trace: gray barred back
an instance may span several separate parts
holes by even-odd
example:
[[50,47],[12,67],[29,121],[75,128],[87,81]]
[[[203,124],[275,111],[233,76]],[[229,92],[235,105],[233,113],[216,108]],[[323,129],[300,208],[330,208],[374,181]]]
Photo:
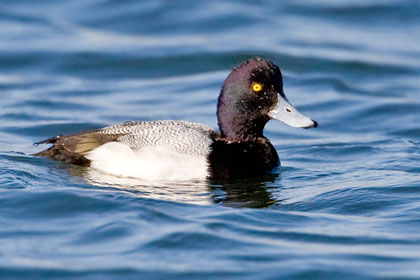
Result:
[[193,155],[208,155],[210,152],[210,145],[213,143],[212,138],[218,134],[217,132],[206,125],[184,121],[165,120],[165,121],[126,122],[123,124],[110,126],[96,131],[97,134],[112,135],[119,135],[117,139],[118,141],[127,145],[134,149],[139,149],[143,147],[160,147],[167,150],[179,153]]

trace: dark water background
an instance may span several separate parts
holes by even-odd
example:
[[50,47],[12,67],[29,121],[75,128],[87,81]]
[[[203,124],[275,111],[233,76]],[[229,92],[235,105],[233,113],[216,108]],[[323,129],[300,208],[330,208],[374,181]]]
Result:
[[[420,1],[375,1],[350,0],[338,1],[120,1],[113,0],[36,1],[0,1],[0,279],[48,278],[87,279],[399,279],[420,279]],[[200,122],[216,128],[216,99],[223,80],[234,65],[255,55],[270,59],[280,65],[284,75],[285,91],[291,102],[305,114],[320,122],[320,127],[312,130],[295,129],[278,122],[270,122],[265,132],[278,150],[283,166],[266,177],[228,183],[192,182],[147,183],[120,178],[110,178],[83,168],[29,156],[42,148],[32,146],[33,142],[55,135],[76,132],[131,120],[179,119]]]

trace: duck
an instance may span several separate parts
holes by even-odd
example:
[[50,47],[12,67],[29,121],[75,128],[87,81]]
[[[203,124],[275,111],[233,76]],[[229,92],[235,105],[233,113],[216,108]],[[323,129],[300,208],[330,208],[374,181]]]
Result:
[[127,122],[98,129],[69,135],[58,135],[34,144],[52,144],[52,146],[33,155],[87,167],[117,176],[140,178],[147,180],[178,180],[201,179],[229,180],[260,176],[268,173],[281,164],[275,148],[263,134],[264,127],[270,119],[281,121],[292,127],[303,128],[314,128],[318,126],[317,122],[305,116],[292,106],[284,94],[282,73],[276,64],[260,57],[253,57],[233,68],[222,85],[217,104],[217,115],[219,132],[203,124],[177,120],[171,120]]

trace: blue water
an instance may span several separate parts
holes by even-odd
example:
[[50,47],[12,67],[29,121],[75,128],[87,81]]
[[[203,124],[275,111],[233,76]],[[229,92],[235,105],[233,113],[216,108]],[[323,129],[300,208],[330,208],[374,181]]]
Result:
[[[340,1],[173,1],[57,0],[17,1],[1,0],[0,8],[0,279],[390,279],[420,279],[420,35],[420,5],[418,1],[383,0],[379,1],[346,0]],[[279,122],[270,122],[265,131],[278,151],[283,166],[264,177],[219,184],[209,181],[164,182],[154,183],[99,174],[91,170],[29,155],[43,149],[31,143],[56,135],[72,133],[126,121],[173,119],[200,122],[216,128],[216,99],[222,82],[233,66],[255,55],[273,60],[283,71],[286,96],[299,110],[319,122],[320,128],[308,130],[291,128]]]

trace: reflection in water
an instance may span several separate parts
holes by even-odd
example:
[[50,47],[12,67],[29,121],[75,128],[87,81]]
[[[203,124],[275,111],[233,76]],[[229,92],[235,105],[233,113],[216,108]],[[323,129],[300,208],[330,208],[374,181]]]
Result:
[[121,177],[110,174],[91,168],[72,168],[72,174],[81,177],[90,184],[102,187],[111,188],[115,188],[129,192],[143,198],[173,201],[186,203],[203,204],[211,204],[209,189],[208,191],[208,184],[206,180],[174,181],[164,181],[166,180],[152,181],[144,180],[139,178]]
[[244,179],[227,182],[223,182],[222,184],[218,184],[210,185],[212,201],[215,203],[220,203],[226,206],[233,207],[242,207],[263,208],[274,204],[277,202],[274,198],[271,191],[275,191],[279,187],[270,187],[267,183],[274,183],[279,174],[268,174],[264,176]]
[[71,166],[69,170],[71,174],[82,178],[90,184],[107,188],[115,188],[129,192],[143,198],[155,199],[172,201],[184,203],[203,204],[219,203],[229,207],[243,207],[262,208],[267,207],[277,202],[274,198],[272,193],[279,187],[270,187],[267,183],[273,183],[280,174],[268,174],[264,176],[253,178],[222,182],[218,182],[205,180],[183,181],[149,181],[136,178],[120,177],[105,173],[95,169]]

